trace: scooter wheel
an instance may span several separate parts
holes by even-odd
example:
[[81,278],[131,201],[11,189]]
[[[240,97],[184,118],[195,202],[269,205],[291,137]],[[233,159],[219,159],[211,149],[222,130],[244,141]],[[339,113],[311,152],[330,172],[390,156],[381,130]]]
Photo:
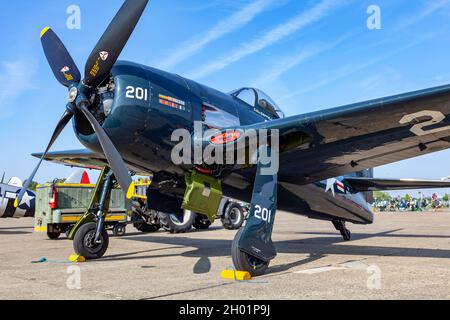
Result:
[[88,223],[84,225],[76,232],[73,243],[75,253],[84,257],[89,260],[99,259],[99,258],[103,257],[107,250],[109,245],[109,237],[107,231],[103,229],[100,236],[100,243],[95,243],[96,227],[96,223]]
[[243,229],[241,229],[236,236],[233,242],[232,247],[232,258],[234,266],[237,271],[246,271],[250,273],[252,277],[261,276],[265,274],[269,266],[270,262],[266,262],[255,257],[239,249],[238,242],[243,231]]
[[60,237],[61,233],[59,232],[47,232],[47,234],[48,238],[52,240],[56,240]]
[[125,236],[126,232],[126,225],[124,224],[118,223],[120,224],[116,224],[113,229],[113,235],[116,237],[120,237]]

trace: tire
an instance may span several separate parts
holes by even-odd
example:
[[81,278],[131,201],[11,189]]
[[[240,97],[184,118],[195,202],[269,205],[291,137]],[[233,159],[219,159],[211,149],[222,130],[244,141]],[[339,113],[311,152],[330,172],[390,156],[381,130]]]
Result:
[[198,230],[205,230],[209,228],[212,224],[208,217],[204,215],[200,214],[197,213],[195,218],[194,220],[193,227]]
[[113,229],[113,235],[116,237],[121,237],[125,235],[126,233],[126,225],[124,224],[118,223],[120,224],[116,224]]
[[346,241],[351,241],[352,237],[351,231],[349,229],[345,228],[345,229],[341,231],[341,234],[345,242]]
[[50,240],[56,240],[60,237],[61,233],[59,232],[47,232],[47,235]]
[[345,222],[334,220],[336,221],[332,221],[332,222],[335,227],[340,233],[345,241],[351,241],[352,235],[350,230],[345,227]]
[[102,230],[100,239],[102,243],[98,244],[93,244],[95,236],[96,230],[96,223],[88,223],[84,225],[76,232],[73,243],[75,253],[84,257],[89,260],[99,259],[99,258],[103,257],[107,250],[109,245],[109,237],[106,228]]
[[157,231],[162,227],[158,224],[151,224],[144,222],[138,222],[140,223],[135,223],[134,226],[138,231],[145,233],[152,233]]
[[233,242],[232,247],[232,257],[233,263],[237,271],[246,271],[250,273],[252,277],[256,277],[261,276],[265,274],[269,266],[270,262],[266,262],[259,259],[244,252],[239,249],[237,244],[240,237],[244,229],[241,229],[237,234]]
[[242,206],[237,203],[233,202],[230,202],[225,208],[222,218],[222,223],[225,229],[230,230],[237,230],[241,228],[245,220],[245,215]]
[[157,220],[159,219],[152,219],[148,217],[134,213],[132,217],[133,225],[138,231],[145,233],[152,233],[158,231],[161,227],[161,226]]
[[171,233],[184,233],[189,232],[192,228],[196,215],[195,213],[186,210],[183,215],[177,214],[172,214],[159,212],[159,220],[162,227],[167,231]]

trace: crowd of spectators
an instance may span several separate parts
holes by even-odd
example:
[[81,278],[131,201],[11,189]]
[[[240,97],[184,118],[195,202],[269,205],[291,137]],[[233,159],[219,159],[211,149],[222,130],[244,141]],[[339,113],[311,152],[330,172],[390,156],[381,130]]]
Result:
[[441,198],[434,194],[430,197],[426,197],[422,194],[419,195],[419,197],[412,197],[408,195],[404,197],[396,196],[398,197],[394,197],[386,196],[384,193],[383,196],[379,198],[375,197],[374,202],[374,207],[376,211],[381,212],[404,212],[411,211],[415,212],[430,211],[434,211],[446,209],[450,207],[449,197],[450,196],[446,195]]

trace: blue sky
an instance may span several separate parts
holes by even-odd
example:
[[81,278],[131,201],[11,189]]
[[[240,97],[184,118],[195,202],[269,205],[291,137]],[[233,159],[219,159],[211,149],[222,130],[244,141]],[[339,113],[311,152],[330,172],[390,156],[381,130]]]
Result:
[[[152,0],[120,59],[130,60],[175,72],[224,91],[250,85],[259,87],[273,97],[289,116],[384,96],[450,83],[450,0],[385,0],[234,0],[183,0]],[[6,171],[8,177],[15,175],[25,179],[36,163],[29,153],[43,150],[54,127],[63,112],[67,93],[55,80],[44,57],[39,40],[40,30],[49,24],[62,39],[82,71],[87,57],[122,2],[121,0],[58,0],[36,1],[16,1],[3,3],[0,24],[3,33],[0,42],[0,133],[3,138],[2,154],[0,158],[0,171]],[[378,168],[375,174],[380,177],[403,178],[439,178],[450,175],[449,151],[439,153]],[[40,182],[70,175],[72,169],[45,163],[36,178]],[[368,5],[379,5],[382,15],[382,30],[369,30],[366,25]],[[54,150],[76,149],[81,147],[69,126],[55,145]],[[81,30],[70,30],[66,27],[67,9],[71,4],[81,7]]]

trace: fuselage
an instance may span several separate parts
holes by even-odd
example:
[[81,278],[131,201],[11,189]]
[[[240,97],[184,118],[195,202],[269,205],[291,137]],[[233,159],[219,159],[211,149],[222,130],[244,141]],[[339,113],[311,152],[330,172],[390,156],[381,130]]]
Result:
[[[177,142],[171,140],[173,131],[183,128],[193,133],[195,121],[202,122],[209,127],[224,128],[250,125],[276,119],[276,115],[257,105],[251,105],[233,96],[208,87],[180,76],[137,64],[126,62],[118,62],[112,70],[112,81],[99,92],[94,113],[123,157],[130,169],[140,173],[152,174],[163,179],[172,179],[180,182],[180,187],[170,189],[174,193],[182,197],[184,176],[194,166],[174,164],[171,157],[172,151]],[[278,209],[308,216],[314,218],[328,220],[339,219],[364,224],[373,222],[372,211],[363,194],[351,193],[349,189],[340,190],[335,183],[330,189],[329,180],[307,185],[298,185],[279,180]],[[228,173],[223,180],[224,195],[250,203],[255,175],[255,167]],[[94,133],[84,117],[77,113],[74,119],[74,128],[78,138],[87,148],[102,154],[101,148]],[[343,180],[339,178],[333,182]]]
[[35,213],[35,195],[32,191],[27,190],[22,201],[16,209],[13,202],[16,200],[18,194],[22,188],[12,185],[0,183],[0,218],[12,218],[33,217]]

